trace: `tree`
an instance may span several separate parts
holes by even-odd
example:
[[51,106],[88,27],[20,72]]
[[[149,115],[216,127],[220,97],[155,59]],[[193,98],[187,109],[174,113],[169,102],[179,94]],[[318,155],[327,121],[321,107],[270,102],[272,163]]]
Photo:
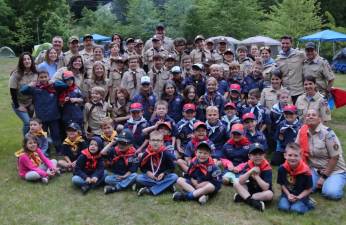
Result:
[[266,34],[275,38],[285,35],[290,35],[297,38],[310,33],[316,31],[320,30],[322,26],[322,20],[319,14],[320,8],[320,4],[315,0],[284,0],[283,2],[277,5],[271,6],[271,12],[267,16],[268,20],[266,23]]
[[4,0],[0,0],[0,13],[1,11],[0,18],[0,34],[1,32],[0,39],[0,46],[10,45],[12,42],[11,37],[13,34],[10,29],[11,23],[13,16],[13,11],[7,4]]

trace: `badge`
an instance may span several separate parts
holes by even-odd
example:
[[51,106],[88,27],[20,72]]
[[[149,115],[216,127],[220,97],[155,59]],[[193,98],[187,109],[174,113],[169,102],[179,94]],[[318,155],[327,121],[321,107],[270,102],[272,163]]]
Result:
[[221,175],[221,170],[217,169],[219,170],[215,170],[212,174],[212,177],[217,177]]
[[333,148],[336,152],[337,150],[338,152],[339,146],[336,142],[333,146]]

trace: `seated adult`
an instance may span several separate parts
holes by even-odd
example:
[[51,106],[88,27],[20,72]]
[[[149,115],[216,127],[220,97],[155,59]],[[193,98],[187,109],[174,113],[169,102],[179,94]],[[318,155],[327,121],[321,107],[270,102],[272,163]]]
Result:
[[340,200],[343,196],[343,190],[346,184],[346,168],[342,147],[338,138],[333,130],[323,125],[321,117],[318,111],[314,109],[309,109],[305,115],[305,123],[299,131],[297,137],[296,142],[301,146],[303,158],[307,161],[312,171],[313,183],[313,190],[315,191],[320,189],[324,197],[334,200]]

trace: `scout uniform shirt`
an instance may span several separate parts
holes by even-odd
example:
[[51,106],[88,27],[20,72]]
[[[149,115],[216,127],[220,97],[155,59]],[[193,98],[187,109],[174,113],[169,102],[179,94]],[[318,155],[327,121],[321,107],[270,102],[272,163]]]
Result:
[[303,76],[302,72],[303,70],[303,61],[305,60],[305,56],[304,52],[299,51],[295,49],[290,49],[290,50],[287,56],[281,51],[276,60],[277,65],[283,75],[283,86],[287,87],[287,88],[290,92],[291,96],[297,96],[303,93],[304,92],[303,83]]
[[[89,80],[92,76],[93,70],[93,66],[96,61],[100,61],[98,60],[96,60],[92,57],[88,59],[89,60],[84,61],[84,65],[87,76],[88,79],[89,77]],[[108,78],[109,74],[109,64],[107,60],[103,58],[100,62],[102,63],[105,68],[105,73]]]
[[[338,138],[335,134],[333,130],[327,127],[320,123],[315,130],[313,134],[309,129],[308,131],[309,153],[309,157],[308,161],[309,165],[313,168],[320,169],[325,169],[327,165],[330,158],[332,157],[339,156],[339,158],[332,174],[342,173],[346,172],[346,166],[345,161],[343,157],[343,152],[341,144]],[[298,134],[297,138],[295,142],[299,144],[300,142],[300,135],[301,129]]]
[[330,121],[331,119],[331,112],[329,108],[327,100],[325,99],[323,95],[318,92],[316,92],[316,93],[313,97],[309,97],[305,94],[299,96],[295,104],[297,107],[298,111],[298,115],[300,118],[304,118],[303,117],[309,109],[313,109],[317,111],[321,115],[322,121]]
[[91,48],[90,52],[87,52],[86,49],[84,49],[78,53],[80,54],[78,55],[82,56],[83,61],[84,63],[90,59],[90,57],[91,59],[93,55],[93,51]]
[[79,52],[78,52],[75,54],[73,54],[70,50],[64,53],[64,64],[66,67],[69,63],[72,56],[78,56],[79,54]]
[[103,119],[108,116],[108,113],[112,111],[111,105],[110,104],[106,102],[101,101],[97,103],[89,102],[85,104],[84,113],[84,120],[86,127],[92,134],[96,135],[100,135],[102,134],[101,125],[102,119]]
[[241,59],[238,60],[240,65],[240,70],[246,77],[249,73],[250,74],[253,62],[251,58],[247,57],[245,57],[245,58],[241,60]]
[[207,58],[209,62],[212,58],[211,52],[205,49],[200,49],[194,48],[190,54],[190,55],[192,59],[192,64],[201,63],[203,63],[207,61]]
[[[172,39],[166,36],[165,36],[163,40],[162,41],[162,46],[165,50],[169,52],[174,48],[173,41]],[[145,42],[144,48],[144,52],[145,52],[152,47],[152,38],[151,38]]]
[[140,85],[141,85],[140,81],[142,76],[146,76],[146,74],[144,70],[139,68],[135,70],[132,70],[130,69],[124,73],[121,83],[121,87],[126,88],[130,95],[130,98],[132,98],[135,94],[137,92],[140,90]]
[[268,109],[271,109],[277,102],[278,104],[278,96],[279,92],[283,90],[287,90],[287,89],[281,86],[282,87],[278,90],[273,89],[271,86],[270,87],[264,88],[262,91],[260,100],[260,104],[264,107]]
[[161,70],[154,68],[156,67],[151,67],[153,68],[149,71],[148,76],[150,77],[152,89],[155,94],[160,98],[163,92],[163,87],[166,81],[170,80],[172,78],[172,74],[168,71],[164,70],[164,68],[159,69]]
[[30,71],[31,72],[24,72],[23,76],[19,74],[17,70],[16,70],[11,73],[9,81],[9,88],[12,89],[16,89],[17,91],[17,99],[19,106],[29,107],[32,103],[32,96],[27,95],[23,95],[20,91],[21,87],[30,83],[37,80],[37,74]]
[[303,73],[304,77],[311,76],[315,77],[316,79],[317,90],[321,92],[325,95],[327,93],[328,81],[336,79],[335,78],[335,76],[331,69],[331,68],[327,60],[319,56],[318,56],[313,59],[314,60],[308,61],[310,60],[305,60],[303,66]]
[[102,87],[105,91],[105,97],[108,96],[109,92],[110,81],[107,79],[103,80],[99,80],[85,79],[82,85],[82,89],[81,87],[84,96],[88,98],[91,96],[91,92],[93,87]]
[[115,66],[115,63],[111,63],[110,67],[109,68],[109,77],[111,90],[110,93],[110,99],[111,103],[114,103],[114,99],[116,94],[117,88],[118,90],[121,86],[121,81],[123,77],[124,73],[124,71],[122,71],[118,70]]
[[148,65],[148,68],[152,68],[153,66],[153,56],[156,55],[160,55],[164,58],[168,55],[168,51],[166,50],[162,47],[158,49],[151,47],[144,53],[144,65]]

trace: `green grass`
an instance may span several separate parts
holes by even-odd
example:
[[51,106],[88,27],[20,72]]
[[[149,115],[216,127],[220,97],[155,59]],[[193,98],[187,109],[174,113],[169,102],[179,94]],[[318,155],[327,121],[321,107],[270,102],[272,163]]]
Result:
[[[90,225],[97,224],[222,224],[274,224],[278,225],[303,224],[346,224],[346,198],[338,202],[328,201],[322,198],[317,193],[313,196],[318,202],[317,209],[303,216],[279,212],[276,207],[279,191],[275,184],[275,200],[264,213],[258,212],[242,204],[233,204],[232,197],[234,192],[231,187],[223,187],[220,193],[205,206],[201,206],[194,202],[175,203],[171,199],[171,194],[164,194],[158,197],[151,197],[147,196],[138,198],[134,192],[128,191],[105,196],[101,189],[93,191],[83,197],[80,192],[71,186],[71,174],[65,174],[51,181],[48,186],[25,182],[18,177],[16,169],[16,160],[13,153],[20,148],[21,140],[21,123],[12,111],[10,105],[10,98],[7,86],[10,71],[14,68],[16,63],[16,59],[0,59],[0,94],[1,98],[0,105],[0,183],[0,224],[36,224],[86,224]],[[344,144],[346,140],[345,108],[334,110],[331,124]],[[335,86],[346,88],[346,76],[338,75]]]

